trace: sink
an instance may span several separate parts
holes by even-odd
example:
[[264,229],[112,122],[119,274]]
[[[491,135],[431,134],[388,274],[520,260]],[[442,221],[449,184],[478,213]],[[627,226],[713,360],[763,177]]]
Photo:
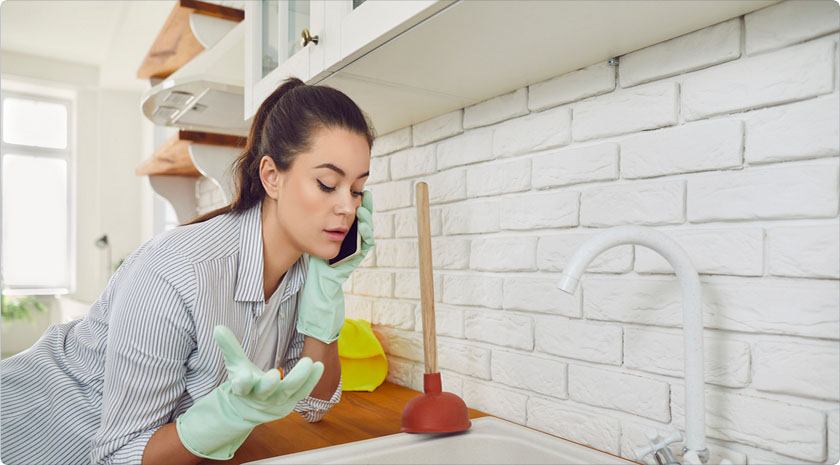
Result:
[[245,465],[268,464],[314,463],[361,464],[513,464],[517,463],[544,464],[629,464],[633,462],[548,434],[495,417],[483,417],[472,420],[472,427],[465,432],[435,436],[401,433],[250,462]]

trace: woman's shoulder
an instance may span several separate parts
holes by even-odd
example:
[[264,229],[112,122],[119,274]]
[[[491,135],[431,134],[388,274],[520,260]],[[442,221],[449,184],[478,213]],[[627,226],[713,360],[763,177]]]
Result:
[[226,213],[200,223],[179,226],[160,233],[150,240],[149,248],[151,253],[176,254],[181,256],[190,263],[195,263],[207,260],[213,260],[235,253],[239,238],[239,224],[235,213]]

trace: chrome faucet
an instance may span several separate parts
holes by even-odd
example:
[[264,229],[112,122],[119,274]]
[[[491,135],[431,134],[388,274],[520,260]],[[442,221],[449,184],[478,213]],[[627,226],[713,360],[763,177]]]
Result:
[[[632,226],[617,226],[604,231],[582,244],[564,268],[558,288],[570,295],[574,292],[584,271],[597,255],[613,247],[627,244],[640,245],[656,251],[666,259],[674,269],[681,286],[683,302],[684,368],[686,399],[686,439],[683,455],[686,464],[702,465],[708,461],[709,453],[705,443],[705,422],[703,328],[700,281],[697,273],[687,253],[673,240],[662,232],[648,227]],[[666,462],[675,462],[669,451],[664,452],[672,440],[651,441],[652,446],[638,448],[637,453],[652,454],[658,463],[664,458]]]

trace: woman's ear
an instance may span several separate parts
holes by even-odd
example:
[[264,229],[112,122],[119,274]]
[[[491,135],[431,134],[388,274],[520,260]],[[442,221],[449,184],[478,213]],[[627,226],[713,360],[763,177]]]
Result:
[[270,156],[266,155],[261,158],[259,172],[261,182],[266,193],[272,199],[277,200],[285,178],[284,174],[277,169],[273,160]]

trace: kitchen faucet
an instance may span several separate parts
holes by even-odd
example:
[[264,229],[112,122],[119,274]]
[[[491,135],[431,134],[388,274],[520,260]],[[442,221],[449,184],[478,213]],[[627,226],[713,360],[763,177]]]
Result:
[[[666,259],[674,269],[682,290],[686,405],[685,425],[686,437],[683,457],[686,464],[700,465],[708,462],[709,452],[705,444],[705,433],[703,324],[700,281],[697,273],[687,253],[672,239],[663,233],[649,227],[631,226],[618,226],[607,230],[583,243],[564,268],[558,288],[571,295],[577,287],[582,273],[597,255],[613,247],[628,244],[640,245],[656,251]],[[682,435],[676,433],[665,439],[658,437],[650,437],[650,444],[636,449],[637,458],[641,459],[651,453],[659,464],[677,463],[668,449],[668,444],[680,440]]]

